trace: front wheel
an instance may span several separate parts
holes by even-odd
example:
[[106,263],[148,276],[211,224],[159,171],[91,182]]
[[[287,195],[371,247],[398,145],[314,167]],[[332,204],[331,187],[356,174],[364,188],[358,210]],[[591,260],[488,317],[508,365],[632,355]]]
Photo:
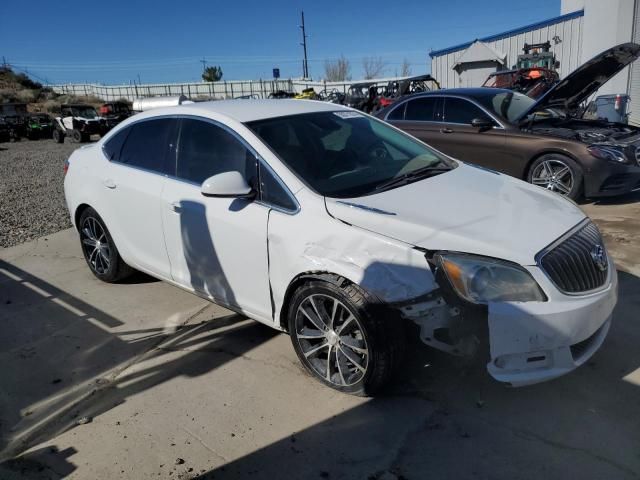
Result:
[[120,256],[115,244],[104,222],[94,209],[89,207],[83,211],[80,217],[79,224],[80,237],[82,250],[86,261],[93,274],[99,279],[109,283],[113,283],[124,279],[132,274],[135,271],[125,263]]
[[60,144],[64,142],[64,135],[60,130],[56,129],[53,132],[53,138],[56,143],[60,143]]
[[528,179],[529,183],[542,187],[577,201],[582,192],[583,180],[583,172],[581,166],[569,157],[559,154],[547,154],[540,157],[534,161],[529,170]]
[[288,312],[288,327],[293,346],[301,362],[309,373],[326,385],[343,392],[362,396],[373,394],[388,382],[401,358],[403,335],[399,317],[393,315],[379,302],[357,286],[339,278],[334,282],[314,280],[305,284],[294,293]]

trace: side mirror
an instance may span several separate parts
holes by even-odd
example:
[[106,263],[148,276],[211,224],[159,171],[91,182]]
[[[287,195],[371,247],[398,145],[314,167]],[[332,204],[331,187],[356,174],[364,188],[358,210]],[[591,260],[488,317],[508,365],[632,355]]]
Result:
[[253,199],[255,196],[255,192],[249,185],[241,173],[237,171],[229,171],[214,175],[208,178],[202,183],[201,190],[202,195],[208,197]]
[[484,117],[486,118],[475,118],[471,121],[471,125],[482,130],[490,129],[494,127],[494,123],[491,119]]

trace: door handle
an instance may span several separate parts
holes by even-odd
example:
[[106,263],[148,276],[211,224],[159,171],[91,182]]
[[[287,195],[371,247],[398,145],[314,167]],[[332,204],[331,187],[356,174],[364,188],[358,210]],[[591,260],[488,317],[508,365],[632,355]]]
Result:
[[177,213],[181,213],[182,211],[182,207],[179,203],[175,202],[170,204],[170,208],[173,212]]
[[453,130],[445,127],[443,128],[441,128],[440,131],[442,133],[448,134],[453,133]]
[[116,187],[116,183],[110,178],[108,178],[103,180],[103,185],[107,188],[111,189],[115,189]]

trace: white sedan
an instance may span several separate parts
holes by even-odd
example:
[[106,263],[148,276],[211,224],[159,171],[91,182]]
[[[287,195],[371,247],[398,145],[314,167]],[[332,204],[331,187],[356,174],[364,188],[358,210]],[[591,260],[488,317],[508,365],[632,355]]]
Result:
[[130,117],[97,143],[74,151],[66,166],[65,189],[67,204],[89,268],[101,281],[116,282],[137,269],[287,333],[305,369],[326,385],[353,394],[372,394],[388,380],[401,359],[406,326],[412,325],[424,343],[455,355],[475,355],[489,359],[487,369],[494,378],[517,387],[561,376],[585,362],[603,343],[617,298],[617,276],[597,228],[572,202],[525,182],[454,160],[393,127],[367,115],[335,104],[294,100],[208,102],[157,109]]

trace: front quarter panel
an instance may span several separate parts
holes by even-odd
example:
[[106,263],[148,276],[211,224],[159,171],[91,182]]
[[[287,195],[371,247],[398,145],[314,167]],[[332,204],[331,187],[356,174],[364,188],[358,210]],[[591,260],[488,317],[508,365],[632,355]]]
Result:
[[268,235],[270,266],[270,278],[275,309],[275,320],[279,319],[288,287],[295,278],[304,273],[331,273],[343,276],[389,304],[418,297],[435,290],[437,286],[424,254],[408,245],[350,225],[333,218],[327,213],[323,198],[303,189],[296,195],[302,207],[296,215],[290,215],[271,210]]

